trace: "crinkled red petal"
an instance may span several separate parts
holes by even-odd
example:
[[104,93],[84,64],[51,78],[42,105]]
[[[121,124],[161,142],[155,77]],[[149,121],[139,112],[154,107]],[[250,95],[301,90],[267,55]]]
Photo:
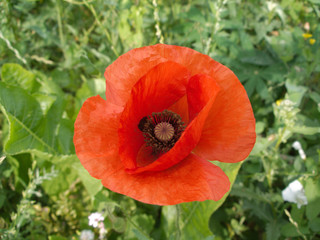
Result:
[[139,151],[144,142],[143,134],[138,128],[138,124],[142,118],[152,114],[154,112],[161,112],[177,102],[181,97],[185,95],[187,83],[190,75],[187,69],[177,63],[171,62],[165,62],[159,64],[153,68],[134,85],[131,91],[131,96],[125,107],[121,117],[119,131],[119,152],[122,163],[128,169],[135,169],[137,166],[136,158]]
[[253,148],[255,141],[255,121],[249,100],[245,90],[231,70],[207,56],[189,48],[162,44],[135,49],[123,55],[107,68],[105,74],[107,85],[107,89],[106,94],[109,101],[124,107],[130,96],[130,91],[139,78],[145,74],[156,65],[165,61],[174,61],[187,68],[191,73],[191,75],[200,74],[207,74],[215,80],[221,89],[217,97],[216,102],[210,112],[204,128],[204,132],[200,141],[196,149],[197,154],[201,154],[204,158],[214,160],[225,162],[237,162],[245,159]]
[[120,56],[119,58],[106,68],[104,75],[106,79],[106,101],[116,104],[124,107],[130,96],[131,90],[138,80],[154,67],[160,63],[168,61],[168,60],[160,56],[157,50],[151,46],[147,47],[134,49]]
[[[157,160],[146,166],[133,169],[127,172],[134,173],[139,173],[147,171],[160,171],[169,168],[173,166],[187,157],[197,144],[200,139],[203,127],[205,123],[208,114],[215,99],[215,97],[219,91],[219,88],[213,79],[206,75],[202,74],[198,74],[190,78],[188,83],[187,90],[187,97],[189,105],[189,113],[191,121],[181,136],[172,149],[158,158]],[[145,154],[143,156],[139,156],[139,159],[144,158],[151,158],[152,157]],[[145,163],[148,160],[144,160]]]
[[120,114],[123,109],[120,107],[107,102],[99,96],[95,96],[86,100],[81,109],[75,122],[74,137],[73,139],[75,147],[76,153],[82,164],[93,177],[101,179],[105,172],[113,171],[115,169],[110,169],[109,159],[113,157],[115,152],[118,152],[118,129]]
[[183,202],[213,200],[217,201],[223,197],[230,187],[230,183],[228,178],[220,168],[205,160],[192,154],[175,166],[166,170],[158,172],[149,172],[138,174],[128,174],[126,171],[119,158],[118,147],[118,135],[117,131],[120,117],[121,108],[105,101],[98,96],[87,99],[80,111],[75,124],[75,129],[74,142],[77,155],[83,165],[93,177],[101,179],[104,186],[113,191],[126,195],[143,202],[151,204],[165,205],[178,204]]
[[126,195],[145,203],[161,205],[171,205],[185,202],[211,200],[218,201],[227,193],[230,187],[229,179],[221,169],[208,161],[202,159],[192,154],[182,161],[173,167],[159,172],[148,172],[137,174],[127,174],[115,153],[114,158],[108,159],[108,167],[102,179],[102,184],[110,190]]
[[182,120],[185,124],[188,124],[189,122],[189,120],[188,103],[187,96],[185,95],[181,98],[175,103],[168,108],[168,110],[169,110],[178,114],[179,114]]
[[215,160],[232,163],[244,160],[250,153],[255,143],[256,138],[255,129],[255,120],[249,99],[244,88],[231,70],[221,64],[220,66],[216,71],[215,79],[219,84],[222,89],[217,96],[208,116],[205,126],[204,126],[201,139],[194,150],[196,154],[206,159]]
[[217,84],[214,79],[213,80],[210,76],[203,74],[197,74],[190,79],[187,90],[188,109],[189,115],[189,120],[193,120],[210,101],[211,99],[211,104],[215,104],[214,101],[217,94],[220,90],[219,86]]

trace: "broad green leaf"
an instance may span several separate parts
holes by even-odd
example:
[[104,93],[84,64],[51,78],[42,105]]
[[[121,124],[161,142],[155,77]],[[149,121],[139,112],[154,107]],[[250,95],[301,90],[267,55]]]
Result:
[[294,55],[296,51],[295,47],[295,43],[291,32],[289,31],[279,31],[279,36],[266,37],[267,40],[270,44],[279,57],[281,59],[285,62],[288,62],[293,59]]
[[298,133],[306,135],[313,135],[317,133],[320,133],[320,127],[316,127],[300,126],[295,126],[294,128],[290,128],[290,132],[291,131],[295,133]]
[[189,11],[188,12],[185,17],[190,20],[195,22],[203,24],[207,24],[207,22],[203,14],[199,9],[195,7],[191,7]]
[[9,64],[4,64],[1,69],[1,75],[2,81],[3,81],[9,85],[19,86],[21,87],[29,92],[31,92],[40,85],[36,82],[36,78],[34,74],[28,71],[21,66],[17,64],[11,63],[7,63]]
[[260,122],[256,122],[256,134],[260,134],[264,131],[266,123],[265,125],[265,122],[259,121]]
[[52,95],[45,94],[39,93],[34,93],[36,94],[32,94],[32,95],[39,103],[42,110],[43,114],[47,114],[48,111],[52,105],[55,101],[56,100],[56,96]]
[[258,94],[259,94],[262,99],[266,100],[270,100],[272,99],[270,94],[268,90],[268,88],[264,81],[261,79],[257,79],[256,84],[256,90]]
[[275,220],[266,224],[266,234],[267,240],[275,240],[279,239],[279,238],[281,234],[280,230],[280,226],[279,222],[278,222]]
[[320,94],[319,94],[315,92],[311,92],[309,95],[311,99],[313,99],[316,104],[317,104],[318,110],[320,113]]
[[129,219],[128,218],[125,234],[125,238],[123,239],[133,239],[144,240],[148,240],[152,239],[149,236],[151,231],[152,231],[155,221],[153,217],[149,215],[144,214],[140,214],[134,216]]
[[[301,236],[297,231],[296,227],[291,223],[288,223],[281,226],[281,234],[285,237],[296,237]],[[299,226],[299,229],[302,234],[306,234],[310,233],[309,229],[307,227],[303,226]]]
[[274,216],[272,214],[272,210],[269,204],[258,202],[255,200],[245,200],[243,205],[243,209],[249,211],[260,219],[266,222],[271,222],[274,220]]
[[6,199],[6,196],[4,191],[3,190],[2,184],[0,182],[0,208],[2,208],[2,206],[3,206]]
[[310,178],[306,180],[305,189],[306,196],[308,201],[308,203],[306,207],[306,215],[307,217],[310,221],[316,218],[320,213],[320,203],[319,205],[320,199],[320,185],[319,181],[315,179]]
[[13,170],[15,174],[15,191],[19,192],[23,190],[29,182],[28,169],[32,167],[31,166],[32,162],[30,154],[18,154],[14,156],[7,156],[7,160],[8,160],[13,168]]
[[231,193],[232,196],[238,196],[236,197],[246,198],[250,200],[254,200],[257,202],[262,202],[269,203],[270,201],[270,199],[269,199],[255,189],[248,188],[236,185],[235,185],[232,190]]
[[59,129],[56,140],[57,140],[57,148],[59,152],[67,154],[74,154],[75,152],[73,141],[74,129],[74,122],[68,119],[61,119],[59,126]]
[[10,128],[8,140],[5,142],[4,151],[9,154],[15,154],[23,152],[30,152],[34,150],[40,151],[55,155],[64,154],[70,154],[72,149],[69,142],[66,149],[61,148],[59,145],[66,143],[60,139],[64,137],[70,142],[72,142],[72,130],[67,132],[66,127],[73,127],[68,124],[61,124],[62,128],[59,130],[61,118],[65,105],[63,98],[58,98],[54,103],[53,101],[45,116],[37,99],[26,92],[26,91],[18,87],[8,85],[4,83],[0,82],[0,101],[1,109],[9,121]]
[[299,105],[303,97],[307,90],[307,88],[302,86],[298,86],[292,83],[290,82],[292,81],[287,80],[285,84],[286,87],[288,91],[288,98],[292,101],[298,104]]
[[[164,228],[168,230],[167,235],[173,237],[167,239],[175,239],[174,237],[178,235],[181,234],[181,239],[191,240],[194,239],[204,239],[213,235],[209,228],[209,220],[212,213],[220,207],[230,192],[229,190],[221,200],[217,201],[211,201],[211,200],[200,202],[196,202],[184,203],[177,206],[167,206],[163,207],[163,217],[166,222]],[[222,168],[222,169],[226,174],[228,176],[232,186],[242,163],[228,163],[214,162],[214,164]],[[177,214],[180,215],[179,219],[179,223],[177,226]],[[176,229],[179,224],[180,230]]]
[[309,226],[312,231],[317,232],[319,233],[320,231],[320,218],[316,218],[311,221],[309,221]]
[[92,198],[102,189],[103,185],[102,185],[100,180],[96,179],[91,176],[90,175],[86,169],[82,166],[80,162],[76,162],[78,163],[73,164],[74,169],[76,169],[81,180],[86,189],[91,197]]
[[262,151],[266,150],[269,146],[273,144],[275,140],[269,140],[268,138],[264,138],[259,136],[257,136],[257,140],[253,149],[251,152],[251,155],[255,156],[259,156],[260,155]]
[[239,30],[240,39],[242,48],[245,50],[252,50],[254,48],[251,40],[249,35],[243,30]]
[[249,63],[255,65],[262,66],[266,66],[270,65],[274,63],[273,59],[266,53],[258,50],[246,50],[248,51],[244,51],[240,52],[239,57],[240,61],[243,63]]
[[64,93],[59,85],[52,80],[52,79],[47,77],[46,75],[41,72],[36,72],[36,76],[40,85],[38,92],[49,95],[55,95],[59,96],[63,94],[65,94]]
[[94,96],[99,94],[102,98],[105,98],[105,95],[106,83],[104,79],[95,79],[91,80],[84,82],[79,90],[77,91],[76,96],[78,104],[79,109],[88,97]]
[[93,201],[93,205],[95,209],[99,212],[105,211],[109,213],[113,213],[116,206],[119,206],[117,202],[112,201],[109,195],[109,191],[107,189],[103,188],[94,196]]
[[57,235],[51,235],[50,237],[49,235],[49,240],[67,240],[67,238]]
[[72,157],[68,159],[64,158],[64,161],[55,164],[55,168],[58,172],[58,176],[54,178],[49,181],[45,181],[41,184],[46,193],[51,196],[56,195],[58,195],[63,192],[69,189],[71,185],[75,182],[78,176],[77,171],[76,171],[71,167],[75,164],[76,160],[76,157]]
[[310,2],[315,4],[319,4],[320,6],[320,0],[307,0]]
[[38,149],[47,152],[55,152],[54,148],[42,139],[43,126],[42,123],[43,119],[42,112],[40,105],[35,99],[23,90],[17,87],[8,86],[1,82],[0,83],[0,103],[2,107],[2,110],[8,119],[10,126],[10,135],[8,140],[5,144],[4,149],[8,154],[14,154],[27,151],[31,149]]
[[252,95],[255,89],[256,84],[256,80],[255,78],[251,78],[247,81],[246,82],[244,86],[249,97]]

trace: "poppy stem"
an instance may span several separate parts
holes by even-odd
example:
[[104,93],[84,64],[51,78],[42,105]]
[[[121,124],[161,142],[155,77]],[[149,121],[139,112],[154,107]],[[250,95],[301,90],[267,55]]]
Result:
[[155,23],[156,35],[158,39],[159,43],[164,43],[164,38],[162,34],[162,32],[160,26],[160,20],[158,6],[157,0],[153,0],[154,14],[154,18],[156,25]]
[[60,0],[56,0],[56,5],[55,3],[56,7],[57,15],[58,29],[59,33],[60,43],[62,46],[63,48],[65,44],[65,39],[64,39],[62,23],[61,14],[61,7]]
[[84,3],[89,9],[93,15],[95,19],[95,20],[99,26],[104,32],[111,46],[110,48],[116,57],[119,57],[119,54],[116,49],[113,45],[113,43],[111,35],[108,31],[103,25],[99,19],[99,18],[96,12],[94,7],[90,4],[92,2],[87,2],[87,0],[85,0]]
[[278,150],[279,147],[282,142],[283,137],[287,128],[286,126],[282,129],[277,142],[275,146],[275,150]]
[[180,220],[180,206],[178,203],[176,206],[176,240],[179,240],[181,236]]

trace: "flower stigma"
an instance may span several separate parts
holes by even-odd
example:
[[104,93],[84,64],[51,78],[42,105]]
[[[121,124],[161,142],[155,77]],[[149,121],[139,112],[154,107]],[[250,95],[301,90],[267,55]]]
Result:
[[154,129],[154,133],[156,137],[157,138],[161,141],[169,141],[174,135],[174,128],[170,123],[166,122],[161,122],[157,124]]
[[150,115],[142,118],[139,123],[138,127],[142,132],[147,146],[152,147],[153,153],[156,154],[166,152],[170,150],[178,140],[185,128],[184,124],[180,116],[180,115],[168,110],[163,110],[165,111],[153,113]]

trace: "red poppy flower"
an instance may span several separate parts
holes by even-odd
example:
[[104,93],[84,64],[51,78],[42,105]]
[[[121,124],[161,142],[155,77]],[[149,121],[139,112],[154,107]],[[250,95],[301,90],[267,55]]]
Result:
[[245,90],[237,78],[231,70],[207,56],[191,49],[184,47],[159,44],[156,45],[134,49],[121,56],[105,70],[106,86],[106,101],[99,96],[88,98],[83,105],[75,123],[74,141],[76,153],[82,164],[93,177],[100,179],[106,188],[146,203],[162,205],[168,205],[191,201],[220,200],[230,188],[229,179],[221,169],[207,160],[215,160],[230,163],[242,161],[248,156],[255,143],[255,121],[251,106]]

